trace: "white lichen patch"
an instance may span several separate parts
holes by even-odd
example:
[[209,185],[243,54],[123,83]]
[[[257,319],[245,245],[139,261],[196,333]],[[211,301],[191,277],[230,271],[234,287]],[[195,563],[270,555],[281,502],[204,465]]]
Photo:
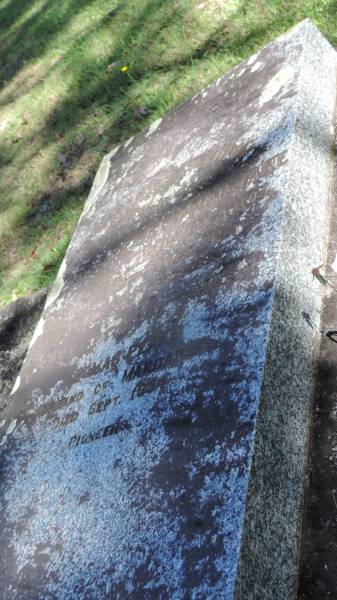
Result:
[[252,55],[247,61],[247,66],[249,66],[253,64],[256,60],[257,59],[258,53],[256,53]]
[[197,171],[197,168],[193,168],[193,169],[188,170],[187,169],[185,174],[180,181],[180,186],[185,186],[190,184],[193,178],[193,177]]
[[331,267],[335,272],[336,274],[337,272],[337,252],[336,254],[335,259],[331,265]]
[[[255,149],[254,148],[249,150],[244,154],[244,155],[241,160],[242,164],[243,163],[248,160],[251,155],[254,154]],[[237,162],[238,158],[237,160],[234,162]]]
[[260,61],[256,61],[254,65],[252,67],[250,71],[253,72],[254,72],[260,69],[263,65],[264,64]]
[[15,393],[19,388],[21,383],[21,379],[19,375],[18,377],[17,377],[12,390],[10,394],[11,395]]
[[8,436],[13,432],[16,427],[17,421],[15,418],[9,425],[5,434],[2,438],[0,445],[1,446],[5,444]]
[[41,317],[38,323],[31,340],[29,345],[29,349],[34,345],[37,339],[41,336],[43,332],[44,326],[45,321],[43,317]]
[[185,146],[176,156],[172,163],[172,167],[179,167],[206,153],[210,149],[219,144],[219,138],[214,139],[211,137],[203,138],[205,137],[193,137]]
[[131,276],[143,271],[144,271],[146,265],[148,264],[149,260],[146,260],[141,263],[128,272],[129,276]]
[[124,144],[124,148],[126,148],[131,144],[134,139],[135,136],[133,136],[129,138]]
[[247,268],[248,263],[244,257],[240,262],[238,266],[238,269],[241,270],[245,268],[246,266]]
[[49,294],[48,295],[45,306],[46,310],[51,304],[55,302],[61,292],[64,285],[64,276],[66,269],[67,265],[66,263],[66,259],[64,259],[59,270],[57,277],[51,290]]
[[170,200],[168,201],[173,200],[174,202],[175,198],[175,194],[179,191],[180,191],[181,187],[182,186],[178,185],[172,184],[166,193],[162,196]]
[[157,205],[161,197],[160,194],[157,194],[153,197],[149,196],[151,197],[145,199],[141,201],[139,201],[138,206],[141,208],[145,206],[153,206]]
[[132,294],[135,289],[143,284],[143,279],[142,277],[138,277],[130,287],[130,294]]
[[137,293],[134,299],[134,304],[137,305],[141,302],[142,299],[144,294],[141,292]]
[[165,157],[159,160],[155,161],[152,167],[148,169],[146,173],[146,177],[149,178],[153,177],[155,174],[164,169],[168,169],[171,165],[171,161]]
[[81,218],[92,208],[97,198],[104,186],[107,181],[109,175],[110,169],[110,161],[112,157],[116,154],[120,146],[117,146],[109,153],[104,157],[97,172],[95,179],[88,198],[86,202],[82,213]]
[[126,293],[127,289],[127,286],[125,286],[125,287],[120,290],[121,291],[116,292],[116,295],[120,297],[121,296],[122,296]]
[[16,426],[17,421],[15,418],[10,424],[7,430],[6,434],[7,436],[11,434],[14,430]]
[[162,118],[160,118],[158,119],[152,123],[145,137],[149,137],[150,136],[156,131],[160,124],[162,120]]
[[294,74],[294,69],[289,66],[286,66],[278,72],[267,84],[263,90],[260,96],[259,101],[259,105],[261,106],[270,101],[292,78]]

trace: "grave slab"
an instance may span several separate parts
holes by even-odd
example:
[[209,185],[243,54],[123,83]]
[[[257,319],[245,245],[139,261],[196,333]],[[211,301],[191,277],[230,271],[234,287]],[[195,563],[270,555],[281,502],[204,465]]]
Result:
[[1,424],[0,588],[6,600],[93,599],[292,599],[295,590],[308,425],[317,333],[303,320],[303,312],[315,320],[321,301],[319,286],[313,286],[311,270],[323,262],[328,217],[332,130],[336,82],[336,54],[308,19],[241,64],[161,120],[113,150],[104,158],[64,261],[36,329]]

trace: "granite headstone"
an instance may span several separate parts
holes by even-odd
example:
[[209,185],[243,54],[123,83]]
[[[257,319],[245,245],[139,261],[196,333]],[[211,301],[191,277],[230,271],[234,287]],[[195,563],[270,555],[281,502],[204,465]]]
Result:
[[307,20],[241,64],[173,112],[112,151],[104,159],[56,281],[50,293],[1,423],[0,589],[5,600],[94,599],[205,599],[292,598],[295,584],[303,480],[316,331],[303,325],[302,312],[315,316],[320,305],[320,293],[312,284],[311,269],[323,261],[328,208],[330,160],[336,77],[336,54],[312,24]]

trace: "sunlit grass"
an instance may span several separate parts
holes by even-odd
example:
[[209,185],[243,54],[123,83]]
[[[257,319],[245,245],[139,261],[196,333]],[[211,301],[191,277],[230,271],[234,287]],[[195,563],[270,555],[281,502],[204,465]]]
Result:
[[[125,0],[119,4],[114,0],[0,0],[0,303],[9,302],[12,297],[27,294],[49,284],[54,278],[72,235],[101,158],[106,152],[179,104],[298,21],[309,16],[333,44],[337,44],[337,4],[332,0],[299,1],[261,0]],[[140,106],[145,110],[145,115],[139,115]]]

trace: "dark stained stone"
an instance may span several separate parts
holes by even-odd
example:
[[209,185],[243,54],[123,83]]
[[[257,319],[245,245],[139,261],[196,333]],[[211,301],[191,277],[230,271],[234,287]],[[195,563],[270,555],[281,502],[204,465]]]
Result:
[[111,152],[104,159],[63,264],[39,322],[1,425],[1,589],[6,600],[93,599],[203,599],[292,598],[294,591],[305,457],[316,332],[303,321],[302,312],[314,317],[320,305],[320,292],[312,283],[311,269],[323,262],[328,202],[332,118],[335,96],[336,54],[308,20],[240,65],[160,121]]
[[47,294],[48,288],[44,290],[19,299],[0,309],[0,397],[3,402],[10,392],[19,373],[31,339],[43,309]]

